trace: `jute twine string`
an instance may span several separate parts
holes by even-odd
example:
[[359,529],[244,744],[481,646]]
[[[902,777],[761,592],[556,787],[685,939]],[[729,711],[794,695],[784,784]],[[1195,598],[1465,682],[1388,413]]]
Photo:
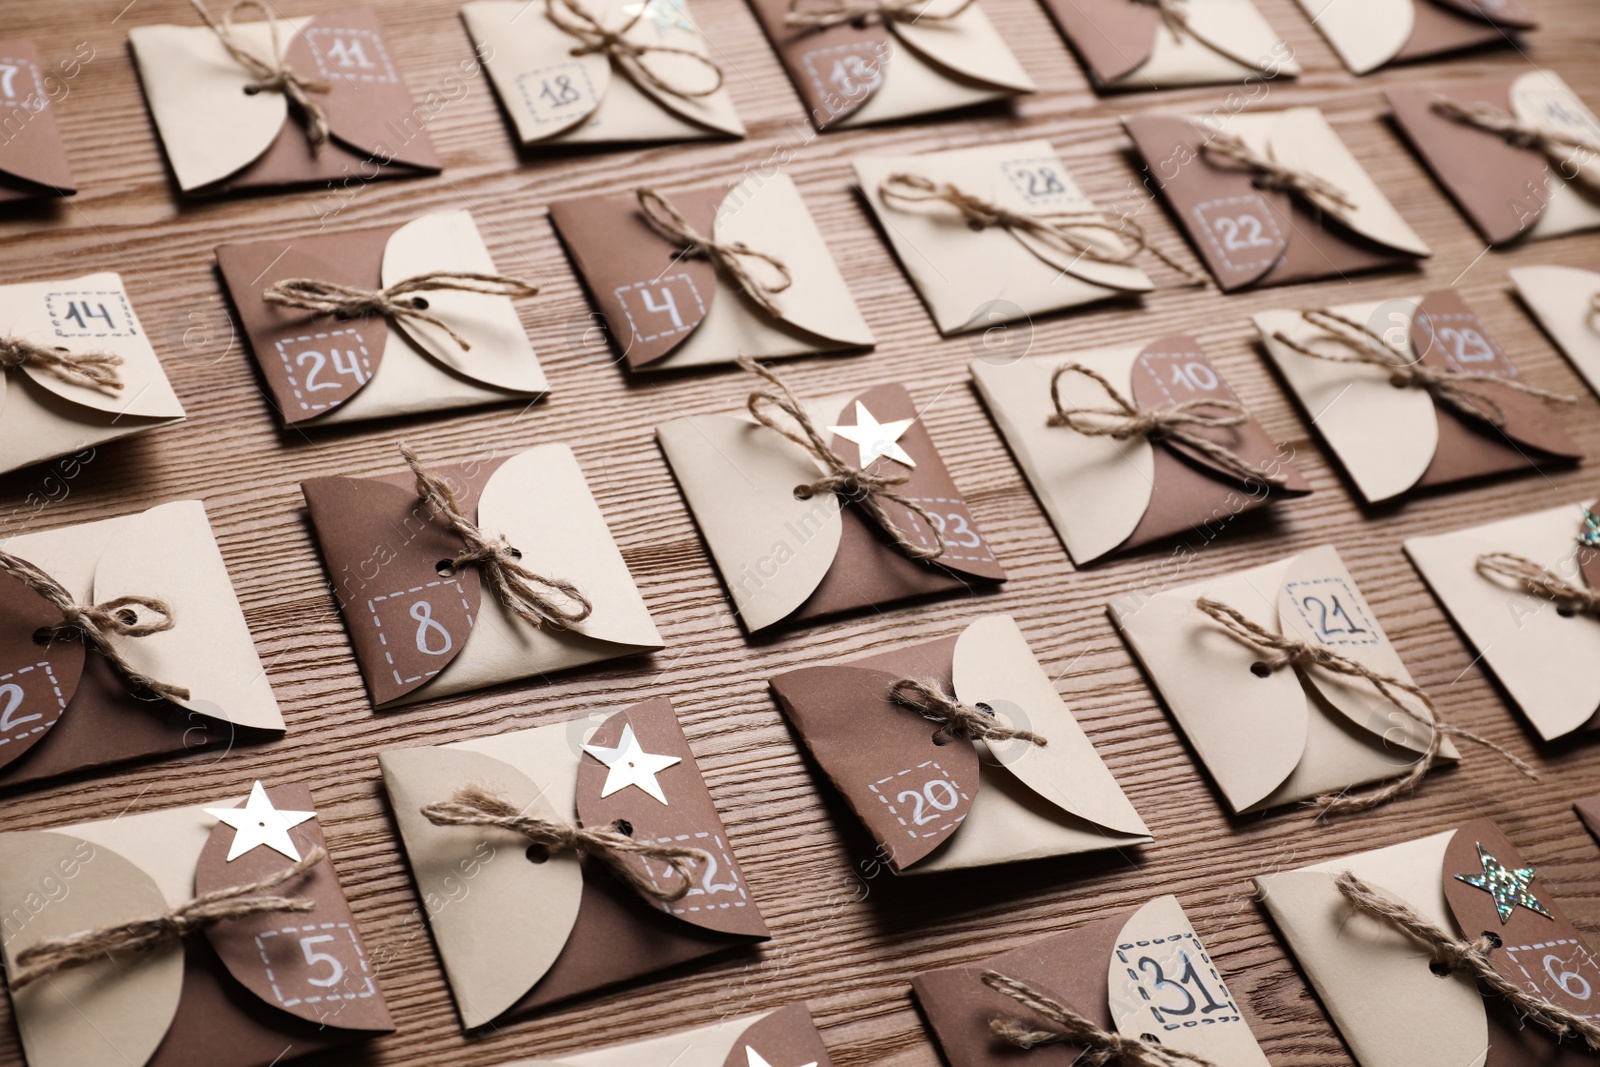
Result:
[[1452,971],[1465,970],[1484,986],[1508,1001],[1522,1018],[1548,1031],[1559,1040],[1574,1036],[1581,1038],[1591,1050],[1600,1050],[1600,1024],[1550,1002],[1504,976],[1491,964],[1489,953],[1501,946],[1500,937],[1489,933],[1470,941],[1462,939],[1434,924],[1403,903],[1389,897],[1347,870],[1337,876],[1335,884],[1347,901],[1358,911],[1393,926],[1431,951],[1434,962],[1445,965]]
[[[549,21],[581,43],[570,50],[570,55],[577,57],[589,54],[601,54],[633,81],[662,93],[682,99],[693,99],[709,96],[721,90],[725,80],[724,71],[715,61],[691,49],[630,41],[626,36],[642,19],[650,5],[642,2],[637,11],[616,30],[608,30],[594,14],[576,0],[546,0],[546,14]],[[689,57],[713,75],[714,81],[708,88],[685,87],[664,79],[649,66],[648,58],[651,53],[671,54]]]
[[[327,94],[331,87],[327,82],[301,77],[279,58],[281,51],[278,21],[271,7],[262,0],[238,0],[224,11],[220,20],[214,18],[200,0],[191,0],[192,5],[203,21],[213,32],[231,57],[249,72],[255,80],[246,87],[246,93],[275,92],[283,95],[291,108],[303,120],[308,140],[315,152],[329,140],[330,130],[324,109],[311,98],[311,94]],[[245,48],[233,36],[233,19],[245,8],[261,12],[268,26],[271,40],[271,56],[266,60]]]
[[123,358],[115,353],[103,352],[73,353],[63,349],[47,347],[18,337],[0,336],[0,370],[11,370],[27,365],[35,366],[68,383],[94,389],[108,395],[115,395],[125,387],[117,369],[123,362]]
[[1565,162],[1575,154],[1584,153],[1591,157],[1600,153],[1600,144],[1577,136],[1525,124],[1509,113],[1486,103],[1461,103],[1442,93],[1434,93],[1431,105],[1434,111],[1453,120],[1499,136],[1513,146],[1531,149],[1559,162]]
[[[515,806],[475,785],[459,789],[451,800],[426,805],[419,810],[435,826],[489,826],[508,830],[546,848],[552,854],[580,851],[605,863],[619,878],[641,894],[666,904],[683,899],[693,886],[693,865],[708,865],[711,857],[702,849],[637,841],[621,829],[620,823],[604,828],[587,828],[526,814]],[[660,860],[673,871],[675,885],[665,888],[640,875],[628,861],[629,855]]]
[[[906,475],[883,475],[847,464],[832,448],[812,421],[803,404],[775,373],[749,356],[739,356],[738,366],[764,379],[776,391],[758,390],[750,393],[746,404],[753,418],[803,448],[829,471],[819,480],[794,487],[796,499],[810,499],[819,494],[832,493],[847,502],[857,504],[884,530],[907,557],[918,560],[931,560],[943,555],[947,546],[941,530],[925,507],[895,491],[894,487],[908,482]],[[884,502],[894,503],[920,517],[934,538],[934,546],[925,546],[914,540],[891,517]],[[786,422],[778,420],[768,409],[775,408],[788,417]]]
[[[941,202],[953,207],[975,231],[998,226],[1015,236],[1023,233],[1068,256],[1105,264],[1130,265],[1139,253],[1147,252],[1195,285],[1205,285],[1204,280],[1148,241],[1145,231],[1131,216],[1124,216],[1114,225],[1093,211],[1023,213],[966,192],[950,182],[941,183],[919,174],[896,173],[881,181],[878,192],[884,202],[910,204]],[[1119,252],[1082,234],[1086,231],[1099,231],[1128,241],[1128,247]]]
[[1577,403],[1576,397],[1538,388],[1520,380],[1486,373],[1431,366],[1403,351],[1369,326],[1327,309],[1310,309],[1300,313],[1306,322],[1321,329],[1325,337],[1341,344],[1348,354],[1321,352],[1290,338],[1282,331],[1274,331],[1273,340],[1302,355],[1331,362],[1368,364],[1389,371],[1391,384],[1397,388],[1419,388],[1458,413],[1487,422],[1497,428],[1504,428],[1508,420],[1504,407],[1490,395],[1470,387],[1471,383],[1491,383],[1549,401],[1567,404]]
[[[1430,698],[1419,686],[1373,669],[1353,659],[1316,644],[1275,633],[1250,620],[1232,606],[1207,598],[1198,598],[1196,608],[1222,626],[1233,638],[1266,654],[1259,664],[1269,673],[1287,667],[1303,669],[1320,668],[1329,673],[1367,681],[1389,702],[1428,731],[1428,742],[1424,751],[1401,776],[1361,794],[1327,794],[1312,801],[1321,812],[1338,814],[1367,811],[1414,790],[1436,762],[1444,735],[1469,741],[1495,752],[1527,777],[1537,780],[1538,774],[1522,760],[1498,744],[1472,732],[1443,722]],[[1410,696],[1426,710],[1427,715],[1419,714],[1401,700],[1401,695]]]
[[1264,74],[1270,77],[1275,76],[1277,72],[1259,60],[1250,60],[1230,50],[1196,31],[1191,22],[1186,0],[1131,0],[1131,2],[1156,7],[1163,22],[1175,38],[1181,39],[1186,36],[1210,51],[1230,61]]
[[532,627],[548,624],[559,630],[587,619],[594,608],[590,600],[570,581],[545,576],[532,571],[521,562],[521,553],[500,534],[488,534],[466,515],[448,481],[424,467],[414,451],[403,442],[399,448],[415,479],[417,497],[434,511],[467,547],[449,562],[454,569],[476,564],[495,598]]
[[1355,210],[1356,204],[1345,191],[1331,181],[1313,173],[1280,163],[1272,155],[1259,153],[1241,138],[1233,134],[1218,130],[1211,132],[1209,137],[1202,145],[1202,150],[1243,166],[1254,173],[1254,181],[1259,186],[1283,191],[1300,197],[1319,209],[1336,215]]
[[786,26],[814,30],[819,30],[849,23],[865,26],[875,24],[890,26],[897,23],[941,23],[956,19],[974,5],[977,0],[964,0],[957,7],[945,12],[929,12],[930,0],[828,0],[815,4],[807,4],[805,0],[790,0],[784,22]]
[[[70,591],[51,575],[33,563],[0,549],[0,570],[15,578],[60,611],[63,622],[47,629],[49,639],[76,637],[95,650],[120,674],[134,695],[174,701],[188,699],[189,689],[159,681],[139,671],[123,657],[111,640],[111,636],[131,638],[143,637],[173,629],[175,621],[173,610],[165,601],[151,597],[126,594],[91,606],[78,603]],[[143,622],[135,607],[147,613]]]
[[[745,296],[770,316],[781,319],[781,311],[772,298],[790,287],[793,279],[788,267],[775,256],[751,249],[743,242],[722,243],[696,230],[682,213],[659,191],[650,186],[635,190],[641,212],[651,226],[665,237],[682,245],[684,255],[706,258],[733,280]],[[749,269],[753,261],[764,262],[776,272],[777,282],[760,279]]]
[[975,705],[964,703],[947,694],[934,681],[902,678],[890,685],[889,696],[893,702],[917,712],[925,718],[941,724],[941,729],[935,734],[972,740],[978,739],[999,741],[1020,740],[1041,747],[1048,745],[1047,739],[1033,732],[1006,727],[992,714]]
[[1048,1029],[1032,1026],[1020,1019],[1003,1016],[991,1016],[990,1029],[995,1036],[1022,1050],[1055,1045],[1069,1045],[1083,1048],[1084,1052],[1076,1062],[1087,1067],[1101,1067],[1114,1063],[1129,1067],[1214,1067],[1210,1061],[1190,1052],[1171,1048],[1108,1031],[1025,982],[992,970],[985,970],[980,977],[984,985],[1012,999],[1049,1023]]
[[315,846],[293,865],[253,882],[208,892],[161,915],[95,928],[64,937],[44,941],[23,950],[16,957],[17,970],[10,976],[10,987],[14,991],[59,971],[104,959],[108,954],[118,952],[140,952],[177,939],[218,922],[261,914],[287,912],[303,913],[315,910],[316,904],[311,898],[258,895],[299,877],[328,857],[322,846]]
[[1575,584],[1536,562],[1510,552],[1494,552],[1479,555],[1476,561],[1476,570],[1485,577],[1508,579],[1530,594],[1549,600],[1563,613],[1600,616],[1600,594],[1588,587]]
[[468,340],[437,316],[428,311],[428,301],[420,294],[437,291],[455,291],[514,298],[536,295],[538,288],[517,279],[499,275],[471,272],[435,271],[407,278],[382,289],[372,290],[311,278],[288,279],[277,282],[262,292],[262,299],[269,304],[334,315],[342,319],[373,315],[426,322],[444,331],[464,351],[472,348]]
[[[1090,367],[1074,362],[1057,367],[1051,379],[1051,396],[1056,413],[1047,419],[1047,426],[1068,428],[1089,436],[1107,436],[1119,441],[1137,436],[1178,442],[1202,452],[1244,480],[1280,488],[1287,484],[1287,476],[1280,472],[1266,472],[1251,465],[1236,452],[1187,428],[1232,428],[1250,421],[1244,406],[1232,400],[1196,398],[1162,408],[1144,408],[1119,392],[1108,379]],[[1114,406],[1084,408],[1064,405],[1060,392],[1060,382],[1067,374],[1081,374],[1100,385]]]

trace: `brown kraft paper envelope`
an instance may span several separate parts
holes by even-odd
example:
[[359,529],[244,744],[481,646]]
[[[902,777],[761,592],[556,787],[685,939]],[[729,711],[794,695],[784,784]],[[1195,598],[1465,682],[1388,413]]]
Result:
[[[1241,1010],[1175,897],[1165,894],[1146,904],[965,966],[922,972],[911,979],[916,998],[951,1067],[1015,1067],[1023,1058],[1020,1050],[991,1033],[990,1019],[1013,1018],[1046,1029],[1051,1024],[981,981],[987,969],[1023,982],[1109,1032],[1199,1056],[1216,1067],[1267,1067],[1267,1062]],[[1028,1049],[1025,1062],[1043,1067],[1070,1067],[1085,1054],[1081,1047],[1062,1044]]]
[[[717,186],[670,191],[668,198],[694,229],[725,245],[742,245],[779,259],[789,271],[790,285],[770,295],[781,316],[770,317],[724,277],[707,258],[684,255],[683,245],[664,236],[646,220],[634,195],[584,198],[551,204],[551,218],[606,323],[607,330],[631,370],[661,369],[731,362],[739,355],[768,358],[873,346],[874,339],[792,180],[786,175],[749,177],[735,187]],[[751,268],[761,279],[776,275],[766,264],[754,263]]]
[[42,646],[33,639],[39,628],[61,624],[62,613],[16,578],[0,573],[0,787],[28,783],[76,771],[215,745],[280,737],[285,728],[200,501],[178,501],[125,516],[9,538],[0,548],[45,570],[84,605],[128,595],[158,597],[172,609],[173,628],[143,637],[111,637],[116,648],[138,671],[191,692],[186,700],[170,702],[135,696],[106,659],[77,640],[61,636]]
[[[1143,89],[1256,81],[1267,71],[1278,77],[1298,75],[1300,69],[1289,48],[1267,23],[1251,0],[1187,0],[1184,17],[1196,32],[1175,34],[1155,6],[1123,0],[1044,0],[1044,6],[1087,70],[1095,87],[1101,90]],[[1195,33],[1240,58],[1254,60],[1255,66],[1245,65],[1202,44]]]
[[36,47],[30,39],[0,39],[0,109],[8,116],[0,144],[0,202],[74,195],[76,189]]
[[[795,623],[925,595],[949,593],[1006,578],[938,454],[907,389],[897,384],[874,387],[853,397],[832,397],[806,403],[818,429],[858,426],[861,407],[880,423],[915,419],[897,440],[916,466],[882,457],[867,469],[909,476],[895,491],[918,502],[944,523],[946,552],[932,561],[915,561],[900,551],[872,520],[830,493],[800,501],[793,488],[816,481],[825,472],[806,450],[744,415],[691,416],[658,426],[657,438],[712,554],[743,625],[750,634],[781,622]],[[900,526],[927,546],[936,542],[924,523],[911,511],[888,503]],[[847,463],[861,458],[858,445],[836,434],[829,445]]]
[[466,543],[420,501],[410,472],[365,478],[323,477],[301,483],[310,517],[370,697],[377,708],[446,696],[663,647],[655,627],[568,445],[541,445],[498,460],[430,467],[453,486],[462,509],[489,533],[505,536],[533,572],[575,583],[594,606],[589,617],[564,629],[530,626],[482,588],[479,569],[471,564],[451,573],[440,565],[466,551]]
[[[300,121],[292,115],[283,93],[245,91],[256,77],[229,55],[215,33],[206,26],[149,25],[129,30],[129,40],[151,113],[179,188],[190,194],[433,174],[442,169],[426,132],[416,121],[413,100],[390,54],[376,12],[361,7],[334,14],[279,19],[276,26],[285,64],[301,78],[328,84],[329,92],[310,95],[326,114],[330,139],[315,152]],[[231,31],[242,46],[262,58],[271,54],[272,29],[267,22],[236,23]]]
[[[977,619],[957,636],[840,665],[803,668],[768,679],[781,708],[818,764],[872,836],[879,854],[895,873],[909,874],[1003,864],[1014,861],[1141,845],[1153,838],[1036,661],[1017,625],[1009,616],[995,615]],[[1040,734],[1048,743],[1040,747],[1020,740],[977,742],[956,738],[940,744],[937,724],[890,700],[889,689],[901,677],[932,682],[964,703],[986,706],[1006,725]]]
[[832,1067],[832,1062],[804,1004],[794,1004],[773,1011],[730,1018],[699,1028],[580,1053],[562,1054],[559,1059],[542,1057],[511,1062],[502,1067],[639,1067],[643,1064],[667,1064],[678,1067]]
[[[1259,677],[1251,667],[1265,657],[1259,649],[1239,641],[1196,607],[1197,598],[1207,597],[1229,605],[1269,631],[1327,647],[1378,672],[1409,682],[1410,676],[1333,546],[1324,545],[1282,560],[1146,596],[1135,595],[1113,599],[1108,611],[1232,811],[1238,814],[1258,811],[1397,776],[1427,748],[1427,730],[1410,715],[1392,706],[1367,683],[1320,670],[1283,668]],[[1459,758],[1448,737],[1441,741],[1442,762]],[[1422,705],[1408,702],[1414,715],[1428,716]]]
[[1596,838],[1600,840],[1600,796],[1595,796],[1582,799],[1575,803],[1574,807],[1582,822]]
[[1233,114],[1216,123],[1221,131],[1238,136],[1256,152],[1332,183],[1355,201],[1356,209],[1335,214],[1308,207],[1302,200],[1283,191],[1256,187],[1251,172],[1227,160],[1218,161],[1201,147],[1211,134],[1201,120],[1175,115],[1142,115],[1124,119],[1124,126],[1179,223],[1222,290],[1288,284],[1412,264],[1432,254],[1420,237],[1408,226],[1316,108],[1300,107],[1282,111]]
[[[1353,911],[1334,883],[1338,874],[1348,870],[1383,894],[1401,901],[1432,923],[1466,940],[1491,932],[1502,942],[1488,957],[1503,977],[1562,1007],[1593,1017],[1593,988],[1600,988],[1600,968],[1582,934],[1566,919],[1550,894],[1550,887],[1490,820],[1476,820],[1434,835],[1285,872],[1260,876],[1254,879],[1266,907],[1361,1067],[1481,1064],[1485,1067],[1572,1067],[1593,1062],[1593,1055],[1575,1040],[1558,1046],[1546,1029],[1524,1022],[1504,999],[1484,989],[1465,971],[1441,980],[1431,969],[1427,951],[1388,924]],[[1487,863],[1480,850],[1510,870],[1528,869],[1533,876],[1529,890],[1550,914],[1549,918],[1518,904],[1503,921],[1490,894],[1456,877],[1483,877]]]
[[427,294],[430,313],[447,322],[472,345],[469,351],[431,323],[372,315],[348,319],[268,304],[260,294],[280,280],[311,278],[373,291],[431,271],[498,272],[470,215],[464,209],[430,213],[399,226],[273,241],[221,245],[216,250],[218,265],[275,408],[285,425],[304,427],[540,398],[550,389],[509,296],[435,290]]
[[1420,60],[1492,44],[1517,43],[1514,34],[1538,26],[1522,0],[1341,0],[1333,4],[1323,0],[1298,0],[1330,46],[1353,74],[1367,74],[1387,64]]
[[[977,360],[969,365],[981,396],[1075,564],[1081,566],[1111,553],[1129,550],[1264,506],[1272,499],[1308,495],[1310,485],[1253,418],[1238,427],[1185,427],[1187,431],[1225,446],[1254,468],[1288,477],[1283,488],[1245,482],[1237,472],[1189,444],[1137,435],[1124,440],[1084,435],[1068,427],[1050,426],[1047,420],[1055,414],[1050,383],[1057,367],[1076,361],[1106,375],[1119,392],[1143,408],[1162,409],[1197,400],[1239,401],[1193,337],[1176,333],[1153,342],[1001,364]],[[1060,393],[1065,404],[1093,408],[1113,406],[1104,389],[1086,377],[1075,374],[1062,377]]]
[[[10,993],[28,1067],[75,1067],[95,1063],[159,1067],[259,1067],[393,1031],[393,1024],[332,862],[326,859],[276,891],[317,903],[309,914],[268,913],[220,922],[177,941],[65,970]],[[206,892],[247,884],[291,865],[295,861],[264,845],[226,861],[236,830],[194,805],[44,831],[0,833],[0,902],[8,919],[2,957],[11,971],[18,953],[37,943],[101,926],[160,915]],[[297,783],[266,789],[267,799],[279,810],[315,813],[310,790]],[[326,842],[314,817],[286,831],[301,857]],[[61,894],[42,903],[41,888],[52,886]]]
[[[386,751],[379,756],[388,795],[464,1028],[480,1027],[511,1012],[521,1014],[769,937],[669,700],[658,697],[607,716],[595,727],[594,717],[435,747]],[[612,875],[603,863],[566,852],[532,862],[526,838],[504,830],[432,825],[419,811],[424,805],[445,800],[467,785],[479,786],[547,820],[598,827],[626,819],[636,838],[701,848],[713,857],[711,867],[695,866],[697,883],[681,901],[666,903],[647,899]],[[665,805],[633,783],[602,799],[609,769],[584,746],[617,748],[629,729],[644,752],[678,759],[654,776]],[[665,885],[672,876],[659,861],[633,857],[638,872]]]
[[[1582,461],[1578,444],[1564,431],[1552,403],[1494,382],[1468,382],[1465,387],[1497,403],[1507,420],[1503,427],[1460,414],[1424,389],[1394,386],[1389,372],[1374,365],[1316,359],[1292,350],[1273,338],[1279,332],[1302,346],[1337,355],[1351,351],[1296,311],[1276,310],[1253,316],[1268,354],[1365,501],[1377,504],[1416,489],[1449,485],[1469,479]],[[1428,294],[1333,307],[1335,313],[1384,333],[1401,330],[1408,341],[1408,356],[1431,368],[1520,379],[1520,374],[1484,324],[1455,290],[1440,290]]]

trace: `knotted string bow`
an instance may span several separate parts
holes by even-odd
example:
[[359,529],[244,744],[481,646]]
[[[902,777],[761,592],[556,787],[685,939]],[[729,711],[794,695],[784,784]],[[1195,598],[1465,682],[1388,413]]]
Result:
[[978,705],[966,704],[947,694],[934,681],[903,678],[894,682],[889,689],[889,696],[893,702],[917,712],[925,718],[942,724],[935,737],[942,736],[999,741],[1020,740],[1041,747],[1048,745],[1047,738],[1032,732],[1003,726],[995,716]]
[[36,366],[67,383],[94,389],[108,395],[115,395],[125,387],[117,369],[124,361],[119,354],[104,352],[73,353],[63,348],[46,347],[18,337],[0,336],[0,370],[11,370],[27,365]]
[[1180,40],[1186,36],[1202,46],[1225,59],[1271,77],[1276,76],[1277,71],[1260,61],[1248,60],[1196,31],[1191,20],[1186,0],[1130,0],[1134,3],[1151,6],[1157,9],[1163,22],[1174,37]]
[[1280,190],[1300,197],[1316,208],[1336,215],[1355,210],[1356,204],[1345,191],[1332,182],[1316,174],[1280,163],[1271,155],[1258,152],[1239,136],[1214,129],[1202,144],[1202,151],[1234,162],[1253,172],[1255,184],[1261,187]]
[[1049,1028],[1041,1028],[1014,1017],[992,1016],[989,1027],[995,1036],[1022,1050],[1055,1045],[1072,1045],[1085,1050],[1077,1062],[1089,1067],[1102,1067],[1115,1063],[1127,1067],[1213,1067],[1212,1062],[1193,1053],[1108,1031],[1025,982],[992,970],[985,970],[980,977],[984,985],[1010,998],[1049,1023]]
[[[770,316],[781,319],[781,312],[772,298],[790,287],[793,278],[786,265],[775,256],[751,249],[742,242],[722,243],[696,230],[682,213],[659,191],[650,186],[635,191],[640,209],[649,224],[665,237],[683,245],[683,255],[706,258],[728,275],[748,298]],[[779,279],[774,283],[757,278],[749,267],[752,261],[764,262],[776,271]]]
[[[262,0],[236,0],[217,21],[200,0],[191,0],[191,4],[232,58],[248,71],[255,80],[245,88],[247,93],[274,92],[282,94],[290,106],[303,120],[308,140],[315,153],[329,138],[330,130],[324,109],[311,98],[311,94],[327,94],[331,88],[328,83],[299,76],[280,58],[282,51],[277,18],[268,4]],[[258,11],[263,15],[269,29],[271,48],[270,59],[264,59],[242,46],[233,35],[233,21],[236,14],[246,8]]]
[[[651,5],[647,2],[638,3],[636,12],[617,30],[609,30],[577,0],[546,0],[546,14],[549,21],[581,43],[569,50],[573,57],[600,53],[632,80],[662,93],[683,99],[693,99],[712,95],[723,87],[725,76],[720,65],[698,52],[685,48],[636,42],[626,36],[642,19]],[[652,53],[687,56],[714,74],[714,84],[706,88],[684,88],[663,78],[649,66],[648,57]]]
[[820,3],[809,4],[804,0],[789,0],[784,22],[786,26],[815,30],[851,23],[862,25],[879,24],[887,26],[897,23],[936,23],[947,22],[958,17],[974,4],[977,0],[965,0],[947,12],[929,12],[930,0],[824,0]]
[[1513,115],[1484,102],[1462,103],[1442,93],[1434,93],[1431,104],[1434,111],[1457,122],[1497,135],[1513,146],[1535,150],[1556,162],[1566,162],[1575,154],[1582,153],[1591,158],[1600,153],[1600,144],[1572,134],[1563,133],[1523,123]]
[[407,278],[382,289],[372,290],[311,278],[288,279],[277,282],[261,293],[265,303],[334,315],[342,319],[373,315],[426,322],[444,331],[463,350],[470,350],[471,343],[439,317],[429,312],[427,299],[419,294],[435,291],[457,291],[514,298],[536,295],[538,288],[519,280],[499,275],[470,272],[436,271]]
[[1590,588],[1572,583],[1549,569],[1527,558],[1508,552],[1482,553],[1476,560],[1476,570],[1486,578],[1507,578],[1530,594],[1551,601],[1562,614],[1584,614],[1600,616],[1600,594]]

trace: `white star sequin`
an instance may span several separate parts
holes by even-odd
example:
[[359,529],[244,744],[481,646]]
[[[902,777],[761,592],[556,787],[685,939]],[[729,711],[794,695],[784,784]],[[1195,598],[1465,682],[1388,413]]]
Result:
[[[747,1045],[746,1048],[748,1067],[771,1067],[771,1064],[759,1053],[752,1047]],[[817,1062],[814,1061],[808,1064],[802,1065],[802,1067],[817,1067]]]
[[610,769],[600,795],[605,798],[631,785],[636,786],[663,804],[668,802],[656,777],[657,773],[681,762],[680,758],[645,752],[639,744],[630,725],[625,725],[619,745],[614,748],[592,745],[583,745],[584,750],[605,764]]
[[915,418],[879,423],[861,401],[855,401],[856,426],[829,426],[829,432],[856,443],[860,453],[860,467],[867,468],[881,455],[910,467],[915,467],[914,459],[899,445],[898,440],[914,422]]
[[259,779],[254,784],[245,808],[205,808],[206,813],[235,829],[236,833],[227,857],[229,862],[259,846],[264,845],[297,862],[302,858],[288,833],[289,829],[315,817],[315,812],[292,811],[275,809]]

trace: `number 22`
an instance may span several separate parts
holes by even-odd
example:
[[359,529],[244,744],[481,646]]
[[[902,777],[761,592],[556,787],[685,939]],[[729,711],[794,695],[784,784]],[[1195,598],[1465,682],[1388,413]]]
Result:
[[1271,247],[1274,242],[1264,235],[1262,221],[1254,215],[1247,214],[1236,217],[1221,216],[1215,220],[1214,225],[1221,232],[1223,248],[1228,251],[1240,251],[1254,248]]

